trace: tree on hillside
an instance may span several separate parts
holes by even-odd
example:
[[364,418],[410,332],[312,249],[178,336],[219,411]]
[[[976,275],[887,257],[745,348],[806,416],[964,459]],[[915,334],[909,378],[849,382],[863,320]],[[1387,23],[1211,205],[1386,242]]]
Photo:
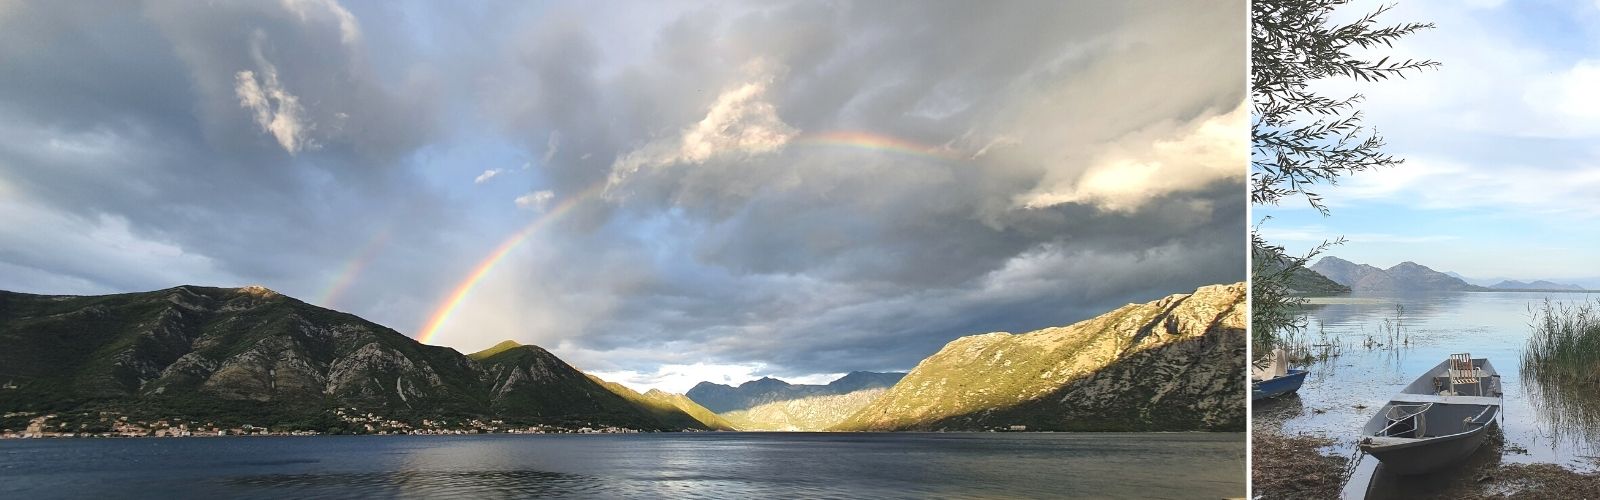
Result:
[[[1384,153],[1382,137],[1362,124],[1362,114],[1356,107],[1364,96],[1330,97],[1316,94],[1309,88],[1314,81],[1332,78],[1351,78],[1364,82],[1375,82],[1438,66],[1433,60],[1367,59],[1367,50],[1390,47],[1401,37],[1434,27],[1431,23],[1406,23],[1381,27],[1375,19],[1393,6],[1383,6],[1349,23],[1334,23],[1329,17],[1350,0],[1257,0],[1252,3],[1252,137],[1250,194],[1253,205],[1277,205],[1286,198],[1301,197],[1326,217],[1331,212],[1314,189],[1319,185],[1335,185],[1340,177],[1376,168],[1396,166],[1404,161]],[[1260,236],[1259,225],[1252,230],[1252,328],[1258,340],[1273,338],[1278,332],[1303,326],[1295,310],[1305,301],[1291,293],[1288,284],[1291,274],[1303,270],[1312,257],[1343,239],[1326,241],[1303,256],[1289,255],[1282,246],[1272,244]]]

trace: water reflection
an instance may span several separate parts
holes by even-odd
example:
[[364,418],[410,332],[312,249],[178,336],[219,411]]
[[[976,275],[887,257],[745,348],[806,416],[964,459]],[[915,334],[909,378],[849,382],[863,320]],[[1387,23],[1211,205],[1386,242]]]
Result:
[[[1461,497],[1471,496],[1476,483],[1487,478],[1486,473],[1501,464],[1503,453],[1503,436],[1497,431],[1479,449],[1464,462],[1458,466],[1422,475],[1402,476],[1388,473],[1382,464],[1375,464],[1365,491],[1365,498],[1372,500]],[[1366,461],[1377,462],[1370,457],[1361,457]]]
[[1538,429],[1544,437],[1560,446],[1567,446],[1577,449],[1585,450],[1590,454],[1600,454],[1600,388],[1592,384],[1572,381],[1543,381],[1532,377],[1523,379],[1523,388],[1530,395],[1529,402],[1535,409]]
[[600,484],[595,478],[578,475],[527,470],[458,472],[442,471],[407,471],[356,473],[278,474],[244,476],[224,480],[232,493],[247,496],[294,497],[298,498],[344,496],[361,491],[363,496],[432,498],[443,497],[534,497],[567,496],[592,492]]
[[71,497],[122,497],[133,491],[145,497],[344,498],[391,497],[421,498],[460,497],[674,498],[693,497],[764,498],[991,498],[1014,497],[1236,497],[1244,494],[1244,435],[1237,433],[1199,434],[1047,433],[838,433],[685,433],[680,434],[477,436],[355,436],[118,440],[18,440],[0,443],[0,498]]

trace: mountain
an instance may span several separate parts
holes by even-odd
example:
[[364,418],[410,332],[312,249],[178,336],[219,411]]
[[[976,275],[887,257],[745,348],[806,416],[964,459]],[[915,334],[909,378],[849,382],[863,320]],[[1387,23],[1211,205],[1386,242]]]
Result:
[[1526,282],[1511,280],[1506,280],[1489,286],[1489,288],[1505,290],[1561,290],[1582,291],[1586,288],[1571,284],[1564,284],[1543,280],[1539,280],[1532,282]]
[[897,372],[887,373],[860,371],[854,371],[825,385],[827,392],[834,394],[844,394],[869,389],[890,387],[903,378],[907,374]]
[[1358,264],[1331,256],[1326,256],[1309,268],[1339,284],[1350,287],[1353,291],[1482,291],[1486,288],[1470,284],[1458,277],[1443,273],[1413,262],[1403,262],[1384,270],[1367,264]]
[[734,425],[716,414],[680,394],[674,394],[654,389],[641,394],[619,383],[605,381],[591,375],[589,378],[615,394],[648,411],[660,421],[682,428],[700,428],[729,431],[738,430]]
[[1334,281],[1308,268],[1298,268],[1289,274],[1289,289],[1296,293],[1318,295],[1348,293],[1353,290],[1349,287]]
[[992,333],[959,338],[928,358],[882,395],[832,429],[839,430],[979,430],[1022,425],[1028,430],[1086,431],[1163,431],[1202,430],[1243,431],[1245,423],[1244,366],[1246,285],[1238,283],[1203,287],[1190,294],[1173,295],[1147,304],[1130,304],[1103,315],[1065,327],[1050,328],[1022,334]]
[[518,424],[597,424],[650,429],[703,428],[689,416],[668,420],[605,389],[542,348],[506,343],[468,357],[450,348],[423,345],[395,331],[350,314],[320,308],[260,287],[228,288],[181,286],[158,291],[98,296],[47,296],[0,291],[0,396],[0,411],[115,411],[131,415],[200,418],[319,430],[332,425],[335,408],[353,408],[393,418],[494,418]]
[[708,429],[729,431],[741,429],[719,415],[693,401],[684,394],[670,393],[656,389],[652,389],[643,394],[646,399],[657,402],[657,404],[668,404],[691,416]]
[[1395,283],[1395,289],[1409,291],[1467,291],[1482,290],[1483,287],[1472,285],[1458,278],[1450,276],[1414,262],[1406,261],[1391,267],[1385,271]]
[[[1352,292],[1350,288],[1310,269],[1301,267],[1296,269],[1289,274],[1287,283],[1291,292],[1306,295],[1328,295]],[[1283,263],[1276,261],[1269,261],[1264,272],[1270,273],[1280,271],[1285,267]]]
[[905,373],[884,373],[859,371],[850,373],[825,385],[794,384],[768,377],[745,382],[736,387],[704,381],[691,388],[685,395],[707,408],[720,414],[733,411],[748,409],[764,404],[817,396],[845,394],[865,389],[889,387],[898,381]]
[[626,397],[596,378],[586,375],[540,347],[505,341],[492,348],[466,356],[480,365],[488,391],[490,413],[512,420],[542,423],[580,424],[594,422],[636,428],[703,428],[697,420],[669,405],[664,408]]
[[887,392],[887,385],[839,394],[810,396],[761,404],[748,409],[736,410],[720,415],[743,431],[822,431],[834,427]]
[[1354,289],[1356,284],[1360,282],[1369,275],[1384,275],[1383,270],[1366,264],[1358,264],[1331,256],[1325,256],[1309,268],[1313,271],[1337,283]]

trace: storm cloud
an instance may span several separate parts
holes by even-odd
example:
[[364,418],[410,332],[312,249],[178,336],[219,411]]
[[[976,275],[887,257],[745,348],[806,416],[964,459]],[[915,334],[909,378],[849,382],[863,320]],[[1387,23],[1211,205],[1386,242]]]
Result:
[[417,335],[454,287],[505,241],[537,220],[538,228],[472,289],[432,341],[470,352],[508,338],[545,346],[582,368],[637,386],[683,390],[695,380],[767,375],[809,380],[851,370],[904,370],[957,336],[1071,324],[1117,306],[1244,278],[1244,2],[874,2],[445,4],[284,0],[280,2],[20,2],[0,11],[0,191],[0,288],[39,293],[99,293],[155,289],[186,283],[232,286],[256,283]]

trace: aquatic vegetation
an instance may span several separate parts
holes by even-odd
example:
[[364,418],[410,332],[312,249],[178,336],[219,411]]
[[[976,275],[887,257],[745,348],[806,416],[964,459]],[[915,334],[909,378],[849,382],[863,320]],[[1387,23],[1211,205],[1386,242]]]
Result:
[[1547,300],[1538,306],[1530,306],[1532,334],[1521,356],[1522,368],[1525,378],[1537,379],[1542,382],[1600,384],[1600,318],[1599,301],[1568,304]]
[[1532,333],[1521,355],[1521,372],[1524,389],[1530,394],[1530,401],[1539,408],[1540,426],[1556,440],[1587,444],[1592,448],[1600,448],[1600,308],[1600,301],[1566,304],[1547,300],[1537,306],[1530,306]]

